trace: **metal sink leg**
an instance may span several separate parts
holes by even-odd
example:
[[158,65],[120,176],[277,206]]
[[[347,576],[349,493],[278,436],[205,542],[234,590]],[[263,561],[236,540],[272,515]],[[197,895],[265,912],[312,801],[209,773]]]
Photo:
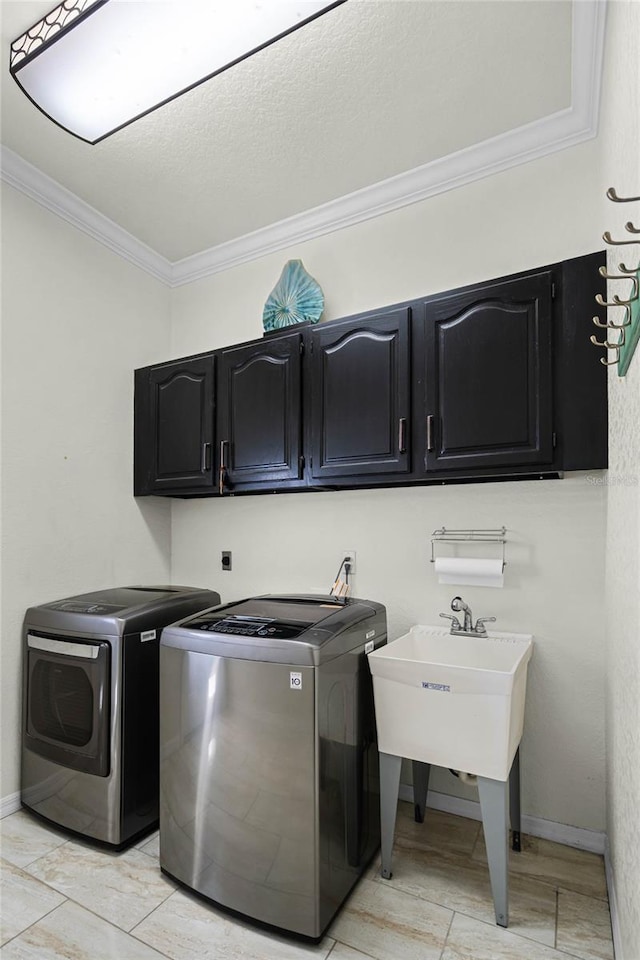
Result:
[[508,927],[508,842],[509,820],[509,781],[500,781],[478,776],[478,787],[484,833],[496,921],[502,927]]
[[512,849],[517,852],[521,852],[521,835],[520,806],[520,749],[518,746],[512,765],[509,776],[510,812],[510,816],[512,836]]
[[386,879],[390,879],[392,875],[391,866],[400,779],[402,757],[379,752],[380,766],[380,799],[381,821],[381,876]]
[[414,760],[413,759],[412,764],[413,792],[414,800],[414,817],[416,822],[420,823],[424,822],[426,807],[430,769],[430,764]]

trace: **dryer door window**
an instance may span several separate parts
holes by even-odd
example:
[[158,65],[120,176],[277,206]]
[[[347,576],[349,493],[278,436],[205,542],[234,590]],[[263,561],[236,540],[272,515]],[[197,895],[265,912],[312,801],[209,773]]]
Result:
[[31,674],[31,726],[37,735],[75,747],[84,747],[91,741],[93,730],[93,692],[91,682],[84,668],[70,664],[53,662],[37,658]]
[[101,776],[109,776],[109,750],[110,707],[109,703],[110,649],[108,642],[79,641],[69,638],[31,634],[27,636],[26,713],[25,745],[31,750],[61,765]]

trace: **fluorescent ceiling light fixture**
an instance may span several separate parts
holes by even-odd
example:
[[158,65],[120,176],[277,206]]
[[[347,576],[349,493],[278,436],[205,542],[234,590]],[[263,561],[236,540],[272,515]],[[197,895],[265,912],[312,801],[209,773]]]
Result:
[[65,0],[11,44],[10,73],[31,101],[58,125],[79,138],[94,144],[345,1],[283,0],[69,0]]

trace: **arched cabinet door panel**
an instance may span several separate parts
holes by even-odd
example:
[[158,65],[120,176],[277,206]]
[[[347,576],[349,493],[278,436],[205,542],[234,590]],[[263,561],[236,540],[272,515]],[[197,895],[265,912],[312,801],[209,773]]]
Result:
[[245,484],[297,480],[302,475],[301,374],[302,335],[296,332],[223,350],[219,355],[218,376],[218,466],[222,492],[242,489]]
[[373,475],[406,474],[410,469],[409,441],[410,431],[410,309],[402,308],[383,313],[314,327],[310,334],[311,400],[310,404],[312,461],[310,472],[313,479],[321,481],[341,477],[369,477]]
[[553,458],[552,359],[552,276],[548,271],[516,280],[494,283],[429,301],[426,305],[425,325],[426,439],[426,471],[483,467],[552,463]]
[[214,367],[213,353],[204,356],[176,361],[136,371],[135,391],[135,494],[170,494],[210,489],[213,485]]

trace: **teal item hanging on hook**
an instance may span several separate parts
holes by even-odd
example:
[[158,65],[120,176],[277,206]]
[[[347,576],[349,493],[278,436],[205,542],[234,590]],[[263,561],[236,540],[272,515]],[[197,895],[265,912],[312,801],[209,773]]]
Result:
[[318,323],[324,308],[324,297],[321,287],[306,271],[301,260],[290,260],[285,264],[278,282],[268,297],[263,310],[263,329],[268,332],[304,322]]

